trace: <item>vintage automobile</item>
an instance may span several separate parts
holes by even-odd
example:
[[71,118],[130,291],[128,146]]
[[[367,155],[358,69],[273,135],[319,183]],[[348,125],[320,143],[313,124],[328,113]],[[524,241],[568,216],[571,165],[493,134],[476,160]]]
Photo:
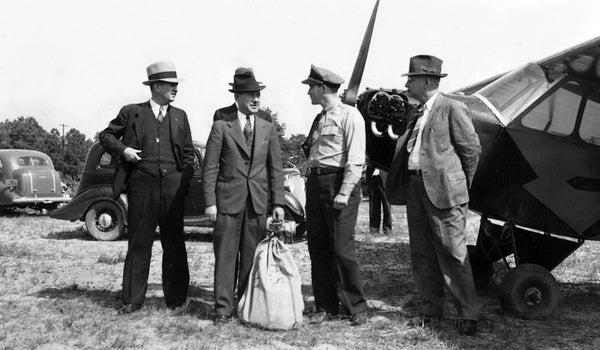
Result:
[[0,213],[6,208],[21,208],[28,207],[41,210],[54,210],[59,204],[68,202],[70,198],[63,187],[60,175],[54,168],[51,158],[47,154],[37,151],[21,149],[1,149],[0,154]]
[[[95,239],[109,241],[118,239],[126,232],[128,203],[126,194],[121,194],[117,200],[113,200],[112,182],[117,163],[117,159],[104,151],[99,143],[95,143],[89,151],[77,191],[70,203],[50,213],[53,218],[73,221],[80,220],[85,222],[88,231]],[[205,145],[194,141],[195,151],[194,167],[195,171],[186,197],[184,223],[187,226],[212,226],[204,214],[205,205],[202,189],[201,171]],[[296,237],[300,236],[305,232],[304,197],[304,182],[297,169],[284,169],[285,203],[285,220],[294,221],[296,225]]]

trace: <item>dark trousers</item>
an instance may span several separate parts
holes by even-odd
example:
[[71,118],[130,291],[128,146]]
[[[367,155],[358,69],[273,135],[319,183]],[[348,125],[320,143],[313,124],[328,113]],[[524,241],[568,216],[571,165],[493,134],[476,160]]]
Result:
[[475,320],[479,319],[479,304],[474,285],[466,244],[465,225],[466,227],[467,204],[457,206],[447,209],[438,209],[431,203],[426,192],[421,176],[409,175],[407,202],[407,215],[409,231],[413,275],[418,290],[424,302],[421,312],[426,315],[437,317],[443,316],[444,300],[445,295],[444,286],[448,287],[458,312],[458,317]]
[[371,230],[375,231],[379,231],[381,220],[381,213],[383,207],[383,229],[384,233],[388,233],[391,231],[392,227],[391,206],[387,198],[381,177],[377,175],[367,179],[369,192],[369,225]]
[[347,206],[340,210],[333,209],[333,199],[340,189],[343,178],[343,173],[338,173],[323,175],[311,173],[308,178],[307,185],[307,201],[306,205],[309,254],[311,259],[311,267],[313,290],[317,311],[325,311],[337,315],[340,302],[347,312],[351,315],[367,310],[367,305],[363,295],[363,285],[355,252],[354,232],[360,201],[360,189],[358,185],[352,191]]
[[166,304],[170,307],[175,307],[184,303],[186,299],[189,285],[189,272],[183,230],[184,196],[185,190],[180,187],[181,181],[181,174],[177,172],[171,173],[164,177],[150,175],[140,171],[134,171],[129,182],[128,230],[129,234],[128,249],[124,266],[122,300],[124,304],[143,304],[147,287],[147,283],[151,259],[152,247],[157,224],[160,228],[160,239],[163,250],[162,269],[162,283]]
[[244,210],[236,214],[224,214],[218,213],[213,232],[213,245],[215,257],[214,283],[215,305],[215,314],[220,315],[231,316],[234,308],[234,290],[237,282],[237,289],[238,301],[243,294],[247,286],[255,251],[258,244],[264,236],[266,218],[265,214],[255,214],[249,196]]

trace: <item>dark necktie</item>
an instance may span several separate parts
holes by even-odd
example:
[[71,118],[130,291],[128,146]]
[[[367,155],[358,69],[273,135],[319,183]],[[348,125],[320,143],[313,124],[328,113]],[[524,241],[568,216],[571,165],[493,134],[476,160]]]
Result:
[[414,148],[419,132],[420,128],[420,118],[422,117],[423,113],[423,107],[421,104],[416,114],[417,118],[415,122],[415,126],[412,131],[409,139],[407,145],[407,153],[411,153]]
[[253,132],[250,117],[250,115],[247,115],[246,118],[246,123],[243,131],[245,136],[247,145],[250,146],[252,142],[252,136]]
[[316,130],[318,126],[319,122],[321,118],[324,114],[324,109],[321,113],[317,114],[317,115],[314,119],[312,124],[308,135],[301,147],[306,157],[307,158],[308,158],[310,153],[310,149],[312,146],[312,136],[313,134]]
[[157,117],[158,122],[161,124],[164,119],[165,115],[164,110],[166,107],[164,106],[160,106],[159,111],[159,113]]

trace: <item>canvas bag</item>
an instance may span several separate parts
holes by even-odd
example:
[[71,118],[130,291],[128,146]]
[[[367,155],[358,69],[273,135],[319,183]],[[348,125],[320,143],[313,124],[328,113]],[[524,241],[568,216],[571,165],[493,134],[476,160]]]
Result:
[[248,285],[238,304],[238,315],[244,323],[262,328],[274,330],[286,330],[297,328],[302,325],[304,304],[301,291],[301,279],[298,269],[288,248],[277,236],[277,232],[271,232],[268,237],[259,243],[256,250],[249,278]]

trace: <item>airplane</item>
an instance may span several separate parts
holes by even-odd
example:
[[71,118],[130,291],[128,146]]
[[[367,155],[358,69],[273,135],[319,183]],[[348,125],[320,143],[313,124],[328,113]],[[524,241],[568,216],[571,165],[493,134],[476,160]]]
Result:
[[[550,272],[587,240],[600,240],[600,36],[551,56],[454,91],[450,97],[467,104],[482,147],[480,159],[470,192],[469,209],[482,216],[476,245],[468,247],[473,272],[477,285],[490,282],[493,263],[502,259],[509,271],[500,284],[499,300],[504,310],[524,319],[543,319],[552,315],[558,305],[559,293],[557,282]],[[392,160],[397,138],[406,128],[406,114],[417,104],[400,89],[369,89],[357,95],[365,64],[379,1],[377,0],[343,102],[357,106],[365,120],[367,134],[366,155],[376,167],[387,170]],[[514,260],[513,268],[507,259],[511,254]]]

